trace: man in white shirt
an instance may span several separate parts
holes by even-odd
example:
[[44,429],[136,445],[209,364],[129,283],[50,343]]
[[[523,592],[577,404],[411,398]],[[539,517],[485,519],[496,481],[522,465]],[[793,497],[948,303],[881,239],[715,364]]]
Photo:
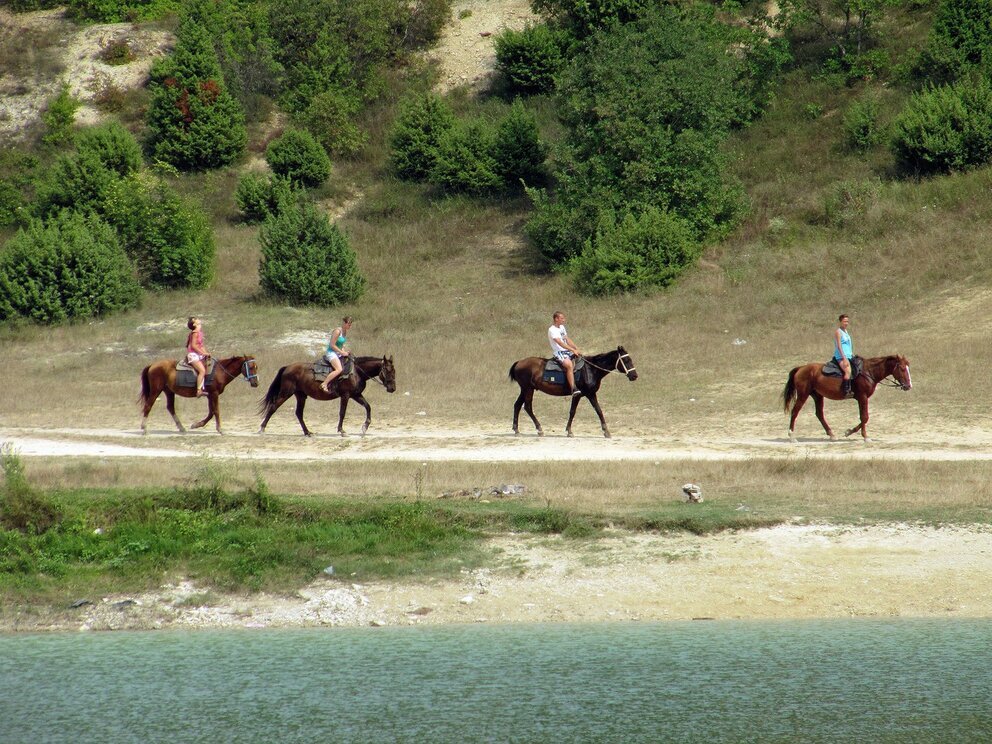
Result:
[[548,331],[548,337],[553,356],[560,364],[565,371],[571,395],[579,394],[574,381],[574,365],[573,358],[582,354],[577,346],[568,338],[565,323],[565,314],[557,310],[553,315],[553,322]]

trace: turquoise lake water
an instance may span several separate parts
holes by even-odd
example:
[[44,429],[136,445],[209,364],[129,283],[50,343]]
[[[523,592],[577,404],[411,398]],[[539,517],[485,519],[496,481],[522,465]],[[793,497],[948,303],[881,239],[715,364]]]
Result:
[[0,742],[7,744],[54,742],[557,742],[992,742],[992,622],[935,620],[772,622],[713,621],[640,624],[475,626],[348,629],[129,632],[0,636]]

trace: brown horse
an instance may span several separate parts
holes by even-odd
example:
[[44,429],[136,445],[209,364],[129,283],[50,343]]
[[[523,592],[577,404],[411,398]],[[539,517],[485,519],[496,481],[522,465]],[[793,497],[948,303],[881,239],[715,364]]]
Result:
[[[813,363],[791,369],[783,394],[784,411],[788,414],[790,405],[793,401],[789,433],[789,439],[793,438],[796,418],[808,398],[813,396],[817,417],[831,440],[836,438],[824,417],[824,399],[842,400],[842,378],[822,375],[823,364]],[[900,355],[864,359],[862,373],[852,381],[852,391],[859,404],[860,422],[846,432],[845,437],[860,429],[863,437],[867,442],[868,401],[878,385],[891,375],[895,381],[885,383],[908,392],[912,386],[908,359]]]
[[354,400],[365,408],[366,418],[360,434],[364,436],[371,422],[371,408],[363,394],[367,383],[371,378],[382,384],[389,393],[395,392],[395,372],[392,357],[375,357],[363,356],[355,358],[354,371],[349,377],[338,377],[332,384],[330,392],[325,392],[314,376],[311,363],[296,363],[282,367],[277,373],[259,407],[259,412],[265,416],[257,433],[264,434],[267,423],[276,410],[292,395],[297,399],[296,416],[306,437],[313,436],[302,418],[307,396],[319,400],[329,400],[340,398],[339,422],[337,431],[344,437],[343,423],[349,400]]
[[[576,385],[580,393],[572,397],[566,432],[569,437],[573,436],[571,426],[581,397],[586,397],[598,414],[604,436],[610,438],[604,415],[598,402],[597,395],[602,379],[614,370],[624,373],[631,382],[638,378],[631,356],[619,345],[616,350],[585,358],[589,372],[588,379],[584,372],[576,375]],[[509,371],[509,378],[519,384],[521,392],[514,404],[513,431],[515,435],[519,434],[518,421],[520,409],[522,405],[535,424],[539,436],[543,436],[543,430],[533,411],[532,402],[535,389],[553,396],[568,396],[567,384],[557,384],[543,381],[543,372],[546,359],[537,357],[529,357],[513,363]]]
[[[141,422],[141,432],[145,435],[148,415],[159,395],[165,392],[167,409],[181,432],[186,430],[175,413],[175,396],[196,397],[196,386],[176,388],[176,359],[162,359],[144,368],[141,374],[141,390],[139,401],[143,408],[143,414]],[[208,415],[202,420],[192,425],[193,429],[202,428],[212,417],[216,417],[216,431],[221,434],[221,419],[219,409],[219,397],[228,383],[240,376],[250,383],[253,388],[258,386],[257,366],[253,356],[236,356],[216,361],[213,381],[206,386],[208,405]]]

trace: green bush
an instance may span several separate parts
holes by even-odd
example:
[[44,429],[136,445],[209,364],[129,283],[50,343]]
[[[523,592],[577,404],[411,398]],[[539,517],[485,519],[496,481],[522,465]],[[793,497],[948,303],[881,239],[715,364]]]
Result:
[[267,177],[252,173],[248,173],[241,177],[235,193],[235,201],[246,222],[253,223],[262,221],[276,213],[280,204],[285,200],[293,198],[294,194],[294,187],[292,183],[282,178]]
[[34,220],[14,236],[0,254],[0,320],[6,321],[18,318],[49,324],[101,315],[136,306],[141,295],[134,270],[113,229],[98,217],[66,211],[47,221]]
[[359,129],[354,120],[361,108],[361,102],[352,91],[328,90],[317,94],[297,116],[298,120],[312,133],[328,152],[338,155],[353,155],[363,147],[368,137]]
[[992,72],[992,3],[987,0],[941,0],[936,12],[928,41],[917,62],[916,73],[919,77],[934,84],[951,83],[972,70],[979,70],[987,74]]
[[618,222],[608,217],[597,231],[593,239],[587,240],[582,253],[572,263],[576,288],[583,292],[595,295],[611,294],[649,287],[663,287],[672,283],[698,257],[699,249],[692,227],[684,220],[664,210],[650,207],[639,215],[627,214]]
[[490,124],[481,119],[468,122],[460,122],[442,136],[438,145],[435,163],[429,177],[429,182],[446,191],[481,195],[498,189],[504,184],[494,156],[495,134]]
[[492,152],[496,165],[496,171],[507,186],[518,187],[521,181],[526,185],[542,184],[546,179],[547,173],[544,163],[547,156],[547,149],[540,141],[536,118],[525,109],[518,98],[512,105],[509,113],[497,124]]
[[82,154],[92,153],[101,161],[106,168],[120,176],[126,176],[139,170],[142,164],[142,154],[140,146],[132,134],[120,124],[116,122],[85,129],[77,134],[76,143],[77,151]]
[[57,145],[69,141],[72,136],[72,129],[75,119],[75,114],[80,105],[79,101],[70,94],[68,85],[63,85],[57,95],[51,100],[42,116],[46,129],[43,139],[46,144]]
[[405,36],[407,46],[411,48],[419,48],[431,46],[440,38],[441,31],[451,16],[451,0],[418,0],[410,5],[410,13]]
[[940,173],[983,165],[992,160],[992,83],[986,78],[964,79],[953,85],[927,89],[913,96],[904,110],[897,118],[893,126],[892,150],[900,166],[906,170],[921,174]]
[[8,443],[0,446],[0,462],[4,475],[4,483],[0,491],[0,527],[7,530],[17,530],[25,533],[38,535],[43,534],[60,522],[62,518],[61,512],[55,504],[31,487],[25,475],[22,461]]
[[105,210],[108,221],[117,228],[124,248],[136,263],[143,282],[154,287],[175,288],[202,288],[208,286],[213,277],[215,248],[208,218],[199,207],[184,199],[164,181],[145,174],[139,174],[116,181],[108,191]]
[[566,49],[569,39],[563,32],[551,29],[547,24],[527,25],[522,31],[506,30],[497,36],[494,43],[497,68],[507,80],[509,91],[524,94],[545,93],[553,90],[555,77],[566,62]]
[[153,64],[149,85],[152,95],[147,117],[152,156],[183,170],[200,170],[218,167],[232,163],[244,150],[247,138],[243,112],[225,87],[215,52],[209,36],[187,16],[181,23],[174,54]]
[[8,5],[13,12],[20,12],[47,9],[55,7],[64,4],[65,0],[8,0]]
[[411,180],[426,180],[435,166],[439,144],[443,136],[455,126],[455,118],[448,104],[439,96],[429,93],[421,97],[406,100],[401,104],[399,113],[389,136],[391,166],[400,178]]
[[848,148],[855,151],[865,152],[881,142],[883,133],[878,121],[879,113],[879,106],[876,98],[869,96],[853,103],[844,116],[843,127],[845,142]]
[[95,151],[60,155],[49,170],[45,178],[38,186],[34,210],[38,216],[45,217],[54,214],[64,209],[101,213],[110,187],[119,177],[105,165]]
[[531,5],[534,11],[567,29],[578,38],[583,38],[592,34],[599,30],[631,21],[638,17],[645,8],[651,7],[651,0],[532,0]]
[[107,23],[114,23],[157,19],[178,8],[181,0],[66,0],[63,4],[68,6],[70,14],[77,17]]
[[259,231],[262,254],[260,266],[260,284],[265,292],[294,304],[332,306],[357,300],[364,290],[365,282],[358,269],[356,257],[345,235],[308,199],[299,199],[282,205],[277,213],[265,221]]
[[331,171],[331,162],[325,150],[308,131],[290,130],[269,144],[265,157],[272,171],[278,176],[306,187],[317,187],[327,180]]

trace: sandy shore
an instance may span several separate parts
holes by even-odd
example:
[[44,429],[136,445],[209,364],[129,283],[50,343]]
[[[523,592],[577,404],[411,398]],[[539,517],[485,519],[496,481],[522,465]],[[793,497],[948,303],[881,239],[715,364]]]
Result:
[[498,563],[444,581],[354,583],[346,577],[328,577],[300,589],[291,596],[220,594],[181,579],[146,594],[72,598],[91,602],[71,608],[7,608],[0,617],[0,630],[17,632],[128,629],[348,626],[394,626],[476,623],[644,621],[694,619],[787,619],[855,617],[992,617],[992,595],[986,589],[992,569],[992,528],[935,528],[905,525],[854,527],[795,525],[708,536],[614,533],[603,539],[577,542],[558,538],[511,536],[494,541]]

